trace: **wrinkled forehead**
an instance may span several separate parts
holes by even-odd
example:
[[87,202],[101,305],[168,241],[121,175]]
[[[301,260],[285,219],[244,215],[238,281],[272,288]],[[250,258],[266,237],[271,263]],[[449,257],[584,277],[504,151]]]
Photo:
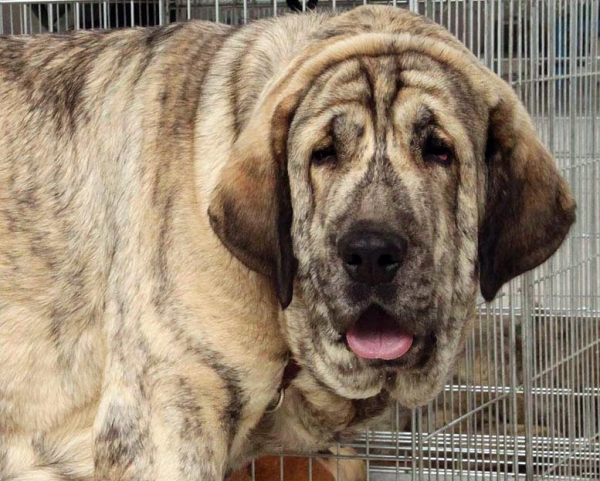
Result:
[[464,74],[447,63],[418,52],[409,51],[399,55],[363,56],[351,58],[330,67],[316,78],[299,107],[295,120],[296,126],[312,125],[316,135],[320,132],[326,132],[339,138],[351,140],[357,132],[363,134],[365,129],[377,138],[383,138],[390,127],[410,138],[412,131],[433,123],[446,131],[450,137],[468,137],[474,147],[480,146],[486,131],[487,109]]

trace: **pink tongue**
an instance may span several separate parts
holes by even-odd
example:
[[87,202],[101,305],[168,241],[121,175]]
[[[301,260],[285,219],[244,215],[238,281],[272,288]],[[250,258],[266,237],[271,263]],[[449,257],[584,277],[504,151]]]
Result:
[[358,357],[369,359],[377,359],[390,360],[402,357],[410,348],[413,342],[413,336],[403,333],[392,319],[383,313],[376,312],[362,316],[358,321],[347,333],[347,340],[350,348]]

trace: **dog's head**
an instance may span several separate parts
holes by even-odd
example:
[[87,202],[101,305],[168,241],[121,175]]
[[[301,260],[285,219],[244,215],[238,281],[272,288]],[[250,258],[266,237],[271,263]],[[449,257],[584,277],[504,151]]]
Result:
[[227,247],[250,268],[271,276],[283,307],[287,308],[285,331],[294,355],[320,382],[346,398],[365,398],[387,389],[407,408],[425,403],[440,390],[461,347],[473,314],[478,286],[486,300],[491,300],[506,281],[544,262],[559,247],[574,220],[575,206],[568,187],[557,171],[554,160],[540,142],[526,112],[509,86],[482,65],[448,32],[424,19],[395,9],[364,8],[330,20],[331,27],[313,42],[262,96],[221,177],[209,210],[215,231]]

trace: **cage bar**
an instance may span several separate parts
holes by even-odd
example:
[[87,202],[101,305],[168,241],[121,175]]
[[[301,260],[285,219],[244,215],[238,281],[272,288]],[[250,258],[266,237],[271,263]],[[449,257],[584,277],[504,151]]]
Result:
[[[479,301],[478,316],[459,367],[435,402],[406,416],[398,405],[387,428],[366,432],[347,445],[367,463],[370,481],[430,480],[599,480],[600,474],[600,158],[598,153],[600,64],[598,58],[600,9],[599,0],[392,0],[388,1],[346,0],[320,0],[318,10],[344,11],[365,3],[388,4],[418,12],[451,29],[481,61],[509,82],[528,108],[541,135],[573,189],[578,205],[578,221],[560,251],[541,267],[509,283],[491,305]],[[40,0],[34,1],[0,0],[0,35],[21,35],[87,29],[161,25],[193,19],[213,21],[239,26],[258,19],[290,13],[284,0]],[[315,456],[310,457],[306,479],[312,480]],[[280,480],[284,481],[284,461],[281,457]],[[258,479],[254,463],[251,470],[252,479]],[[348,459],[338,452],[329,458]],[[302,453],[288,453],[284,456],[306,456]],[[301,0],[303,11],[308,2]]]

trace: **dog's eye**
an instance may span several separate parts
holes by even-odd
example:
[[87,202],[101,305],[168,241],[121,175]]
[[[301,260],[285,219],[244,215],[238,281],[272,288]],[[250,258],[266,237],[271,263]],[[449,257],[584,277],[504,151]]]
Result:
[[435,137],[429,137],[426,141],[423,148],[423,158],[425,161],[434,162],[444,165],[449,165],[452,163],[454,155],[452,149],[449,147],[441,140]]
[[328,146],[328,147],[321,149],[316,150],[312,153],[311,160],[312,163],[317,166],[328,164],[332,164],[336,162],[336,152],[334,146]]

